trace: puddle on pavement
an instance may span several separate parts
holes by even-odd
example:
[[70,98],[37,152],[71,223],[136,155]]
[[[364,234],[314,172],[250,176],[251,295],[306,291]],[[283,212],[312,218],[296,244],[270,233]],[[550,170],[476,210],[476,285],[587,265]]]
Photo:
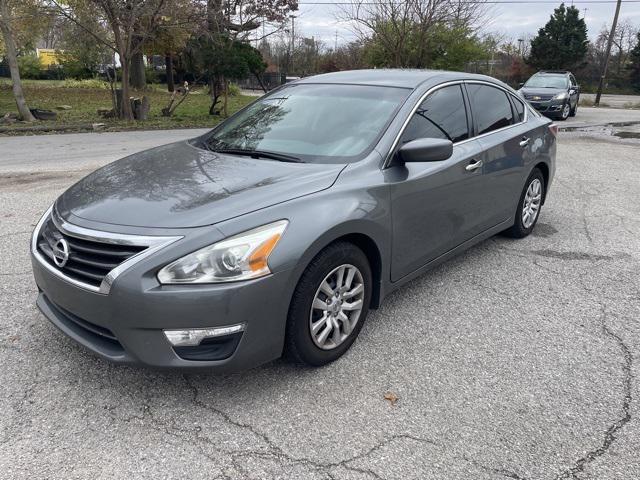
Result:
[[640,132],[619,131],[614,133],[614,136],[627,139],[629,138],[634,139],[640,139]]
[[640,122],[629,122],[624,124],[597,126],[573,127],[566,128],[565,132],[569,134],[586,135],[603,138],[609,138],[613,137],[626,140],[640,140]]

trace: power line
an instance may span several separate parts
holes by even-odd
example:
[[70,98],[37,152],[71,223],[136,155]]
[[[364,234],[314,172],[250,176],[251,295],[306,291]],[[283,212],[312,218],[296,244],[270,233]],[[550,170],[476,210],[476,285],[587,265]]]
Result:
[[[465,1],[458,2],[462,4],[527,4],[531,5],[540,4],[558,4],[558,0],[473,0],[465,0]],[[353,1],[302,1],[298,2],[298,5],[376,5],[382,2],[366,1],[359,2],[355,0]],[[616,4],[618,0],[574,0],[574,4]],[[622,3],[627,4],[633,4],[640,3],[640,0],[622,0]],[[398,4],[403,3],[402,1],[397,1]]]

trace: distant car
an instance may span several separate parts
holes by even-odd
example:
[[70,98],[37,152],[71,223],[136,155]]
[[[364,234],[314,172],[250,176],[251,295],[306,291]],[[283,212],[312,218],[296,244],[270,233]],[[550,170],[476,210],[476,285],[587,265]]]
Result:
[[556,119],[565,120],[570,116],[575,116],[577,111],[580,93],[580,89],[573,74],[567,71],[540,71],[532,76],[522,85],[519,91],[520,95],[530,103],[534,108],[547,117]]
[[[527,105],[511,88],[490,77],[454,72],[407,70],[364,70],[320,75],[287,84],[262,97],[201,137],[134,154],[96,171],[63,193],[37,224],[32,239],[33,270],[39,290],[37,305],[51,322],[75,341],[110,361],[161,367],[207,368],[230,371],[245,369],[286,354],[292,359],[314,365],[324,365],[345,353],[358,335],[370,308],[377,308],[386,295],[424,272],[500,231],[518,239],[532,233],[554,176],[557,126]],[[42,348],[47,348],[49,331],[42,330]]]

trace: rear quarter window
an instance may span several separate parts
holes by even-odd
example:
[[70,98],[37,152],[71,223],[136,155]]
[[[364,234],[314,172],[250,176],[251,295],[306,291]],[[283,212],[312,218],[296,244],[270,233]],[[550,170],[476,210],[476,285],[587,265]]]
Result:
[[511,99],[515,108],[516,114],[516,122],[520,122],[524,121],[525,113],[525,108],[526,108],[523,102],[517,98],[511,95]]

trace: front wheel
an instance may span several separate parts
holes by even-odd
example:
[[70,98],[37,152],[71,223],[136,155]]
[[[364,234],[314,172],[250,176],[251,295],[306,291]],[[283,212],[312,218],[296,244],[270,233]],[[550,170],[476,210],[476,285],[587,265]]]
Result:
[[526,182],[519,201],[514,224],[511,228],[503,232],[505,235],[514,238],[523,238],[529,235],[533,230],[537,222],[542,204],[545,186],[544,176],[540,170],[536,167],[532,172]]
[[311,262],[303,274],[297,286],[292,299],[287,320],[285,355],[296,362],[319,366],[332,362],[344,354],[354,342],[367,316],[372,293],[372,274],[366,255],[356,246],[347,242],[336,242],[320,252]]
[[563,105],[560,115],[559,119],[563,121],[565,120],[570,116],[571,110],[570,102],[568,102]]

